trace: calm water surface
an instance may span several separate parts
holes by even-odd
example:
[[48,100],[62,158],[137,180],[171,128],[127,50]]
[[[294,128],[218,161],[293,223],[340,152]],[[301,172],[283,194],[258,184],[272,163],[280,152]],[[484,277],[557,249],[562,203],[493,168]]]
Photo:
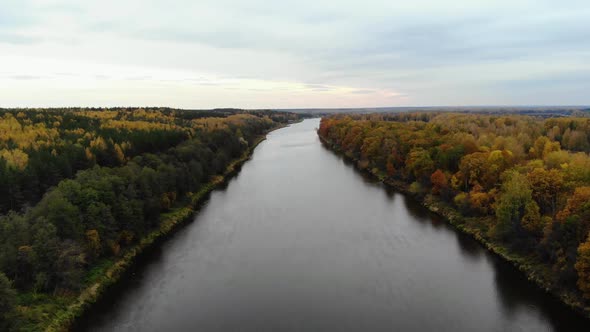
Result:
[[83,321],[80,330],[97,331],[474,331],[515,331],[590,330],[588,323],[531,285],[516,271],[488,253],[472,239],[460,234],[411,200],[363,177],[350,165],[321,145],[315,132],[320,120],[313,119],[273,132],[255,151],[253,157],[223,189],[214,191],[195,219],[148,255],[125,281]]

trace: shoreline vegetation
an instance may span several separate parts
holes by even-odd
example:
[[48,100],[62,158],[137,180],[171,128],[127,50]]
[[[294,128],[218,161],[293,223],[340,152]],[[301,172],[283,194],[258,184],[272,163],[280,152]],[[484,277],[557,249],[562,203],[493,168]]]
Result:
[[303,119],[302,115],[264,110],[246,111],[234,109],[195,111],[164,108],[128,108],[96,109],[61,108],[57,109],[0,109],[0,331],[66,331],[113,285],[118,281],[143,252],[191,218],[209,192],[221,185],[235,173],[269,132]]
[[[544,291],[581,315],[590,320],[590,307],[584,299],[578,290],[555,284],[555,272],[546,262],[542,262],[536,255],[512,249],[509,245],[490,236],[493,232],[493,225],[498,223],[496,215],[464,215],[457,207],[440,197],[440,192],[434,194],[428,190],[416,190],[416,182],[405,181],[400,177],[391,176],[392,172],[388,173],[378,167],[372,167],[371,161],[355,155],[351,150],[347,150],[329,138],[330,127],[326,128],[326,122],[330,121],[329,118],[322,118],[323,125],[318,131],[318,135],[322,143],[332,152],[353,163],[353,167],[384,184],[402,193],[411,197],[431,212],[441,217],[459,231],[469,235],[494,254],[513,266],[524,274],[527,279]],[[351,123],[358,121],[372,122],[370,126],[379,127],[378,122],[383,120],[370,120],[361,116],[362,120],[341,116],[332,116],[332,127],[340,121]],[[333,135],[347,135],[337,129]],[[347,127],[349,134],[351,128]],[[339,136],[341,143],[343,137]]]
[[203,186],[201,190],[188,197],[190,203],[183,207],[178,207],[160,216],[160,225],[158,229],[154,230],[141,240],[135,247],[128,249],[124,256],[110,265],[103,267],[103,271],[94,283],[82,291],[74,303],[70,304],[67,309],[57,313],[55,319],[45,328],[45,332],[55,332],[68,331],[75,324],[77,319],[83,316],[101,297],[111,287],[116,284],[125,273],[137,260],[144,252],[159,241],[173,234],[176,230],[185,225],[199,213],[199,207],[207,198],[210,193],[228,181],[239,172],[241,166],[251,158],[256,147],[266,139],[266,135],[275,130],[288,126],[289,125],[279,125],[272,128],[264,135],[257,137],[253,145],[241,156],[229,164],[222,175],[213,176],[209,182]]

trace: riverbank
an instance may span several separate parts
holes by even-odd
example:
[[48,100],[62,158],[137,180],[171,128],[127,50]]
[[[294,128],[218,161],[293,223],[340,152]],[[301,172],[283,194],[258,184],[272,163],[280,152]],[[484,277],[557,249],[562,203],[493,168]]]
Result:
[[122,257],[115,261],[104,264],[92,270],[93,282],[82,290],[73,302],[69,304],[62,310],[55,312],[45,326],[39,326],[39,330],[50,331],[66,331],[70,330],[75,321],[91,308],[105,293],[110,287],[117,283],[125,273],[136,261],[140,255],[157,242],[165,238],[182,225],[191,220],[200,205],[211,191],[217,188],[238,172],[240,166],[250,159],[256,147],[263,141],[270,132],[289,125],[280,125],[274,127],[265,134],[257,138],[251,146],[238,158],[232,161],[226,168],[222,175],[213,176],[199,191],[187,197],[188,206],[174,208],[170,211],[161,215],[159,227],[148,234],[136,245],[126,251]]
[[499,243],[492,241],[487,235],[487,228],[491,217],[480,218],[463,216],[453,207],[431,194],[418,195],[410,191],[410,185],[402,181],[389,179],[377,170],[366,169],[358,167],[358,160],[344,153],[338,147],[318,134],[321,141],[327,148],[349,161],[353,162],[355,168],[404,194],[414,198],[419,203],[433,213],[443,218],[450,224],[460,231],[473,237],[491,252],[524,273],[528,280],[532,282],[545,292],[551,295],[575,311],[590,319],[590,307],[585,305],[580,295],[570,290],[553,286],[551,276],[552,272],[549,267],[539,262],[533,257],[524,256]]

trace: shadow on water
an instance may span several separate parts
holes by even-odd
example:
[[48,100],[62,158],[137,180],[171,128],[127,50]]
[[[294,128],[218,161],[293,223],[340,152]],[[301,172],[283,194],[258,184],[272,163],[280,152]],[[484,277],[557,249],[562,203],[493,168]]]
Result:
[[482,254],[486,251],[477,241],[473,239],[470,235],[459,232],[453,229],[453,230],[456,235],[457,242],[461,250],[462,256],[473,261],[477,261],[482,258]]
[[[494,268],[494,279],[497,291],[496,295],[502,304],[501,310],[508,316],[514,315],[520,310],[538,309],[541,313],[540,318],[545,317],[555,331],[582,331],[587,329],[590,323],[584,316],[572,310],[550,294],[546,293],[528,280],[523,273],[507,262],[491,253],[472,237],[457,230],[443,218],[427,210],[416,200],[412,197],[399,193],[404,199],[404,204],[415,220],[424,223],[429,223],[436,228],[443,229],[455,234],[462,256],[473,261],[478,261],[483,257],[489,258]],[[387,187],[387,196],[397,193],[394,188]],[[367,175],[361,172],[365,176]]]
[[[94,305],[92,311],[87,311],[75,321],[72,327],[72,331],[85,331],[90,330],[92,326],[101,325],[103,321],[116,318],[109,314],[123,312],[117,309],[126,301],[126,298],[131,297],[137,292],[141,292],[144,278],[150,270],[156,270],[160,268],[163,263],[163,253],[167,244],[173,242],[176,237],[188,228],[196,219],[192,216],[189,219],[179,225],[166,235],[158,239],[140,253],[115,283],[108,288]],[[225,180],[214,189],[206,194],[194,209],[196,214],[209,203],[213,193],[226,190],[230,183],[238,179],[243,163],[236,166],[233,172],[227,176]]]
[[436,223],[436,225],[440,225],[440,218],[432,213],[426,209],[414,198],[404,194],[400,192],[400,194],[404,199],[404,204],[407,209],[410,213],[412,217],[421,222],[430,222],[434,227]]
[[[539,316],[539,319],[547,321],[555,331],[586,331],[590,323],[588,319],[568,307],[550,294],[546,293],[528,280],[525,275],[513,266],[490,252],[471,236],[458,231],[443,218],[426,209],[414,198],[399,192],[390,186],[382,185],[388,198],[393,200],[394,196],[401,196],[405,207],[412,216],[414,220],[442,231],[455,234],[461,256],[473,262],[477,262],[484,258],[490,261],[494,271],[494,281],[496,288],[496,296],[502,305],[500,310],[508,317],[517,315],[520,310],[528,311]],[[380,181],[370,174],[357,168],[355,162],[350,161],[340,154],[336,154],[343,164],[353,169],[355,174],[359,175],[365,184],[374,185],[381,185]],[[333,154],[335,153],[323,144],[321,144],[324,149]]]
[[554,330],[559,331],[582,331],[587,330],[590,322],[584,317],[571,309],[549,294],[544,292],[528,280],[523,274],[514,267],[500,258],[490,253],[486,253],[494,268],[494,278],[498,299],[502,304],[501,309],[507,317],[513,315],[522,310],[534,311],[536,308],[545,319],[550,323]]
[[344,157],[341,153],[336,153],[328,148],[325,144],[320,142],[319,144],[325,152],[329,154],[338,158],[342,164],[352,169],[354,173],[360,176],[365,184],[381,186],[381,182],[373,176],[367,172],[361,170],[356,166],[356,162]]
[[[399,193],[404,199],[405,206],[415,219],[416,220],[423,223],[428,223],[436,229],[444,230],[447,232],[455,235],[458,244],[461,251],[462,256],[473,261],[478,261],[485,250],[479,242],[478,242],[469,235],[458,231],[442,217],[426,209],[415,198]],[[395,191],[394,189],[388,189]]]
[[[424,223],[429,221],[434,228],[442,228],[455,234],[462,257],[477,262],[484,256],[491,261],[494,269],[494,279],[497,291],[496,295],[503,305],[501,309],[509,317],[522,309],[529,310],[536,308],[541,312],[540,318],[546,317],[555,331],[582,331],[587,329],[590,323],[586,318],[571,309],[550,294],[545,292],[529,281],[523,273],[507,262],[489,252],[476,240],[469,235],[458,231],[443,218],[427,210],[414,198],[400,193],[404,198],[405,205],[415,219]],[[389,195],[396,190],[388,187]]]

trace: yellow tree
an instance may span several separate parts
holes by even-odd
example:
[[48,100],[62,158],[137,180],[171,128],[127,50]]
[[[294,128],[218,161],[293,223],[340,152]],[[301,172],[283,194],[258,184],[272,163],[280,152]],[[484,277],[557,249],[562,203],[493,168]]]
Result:
[[577,284],[583,295],[586,299],[590,299],[590,237],[588,237],[588,240],[581,244],[578,248],[578,255],[575,267],[578,275],[578,279]]
[[90,256],[94,258],[100,256],[101,248],[101,243],[99,234],[97,230],[93,229],[86,231],[86,247],[87,251],[90,255]]
[[482,185],[482,180],[488,166],[488,162],[489,152],[476,152],[467,155],[462,158],[459,165],[459,170],[458,174],[462,175],[462,178],[464,186],[463,190],[468,192],[470,186],[474,186],[479,184]]
[[557,214],[557,219],[562,222],[566,222],[567,218],[574,216],[578,216],[581,217],[590,216],[590,186],[585,186],[576,188],[573,195],[569,198],[566,205],[564,209]]
[[532,196],[544,212],[550,212],[551,216],[555,216],[559,197],[563,189],[564,181],[562,173],[556,169],[546,170],[543,168],[537,168],[530,172],[527,176],[532,188]]
[[24,152],[19,149],[14,149],[10,150],[4,149],[0,151],[0,157],[5,159],[9,166],[19,170],[23,170],[27,166],[28,162],[28,155]]

